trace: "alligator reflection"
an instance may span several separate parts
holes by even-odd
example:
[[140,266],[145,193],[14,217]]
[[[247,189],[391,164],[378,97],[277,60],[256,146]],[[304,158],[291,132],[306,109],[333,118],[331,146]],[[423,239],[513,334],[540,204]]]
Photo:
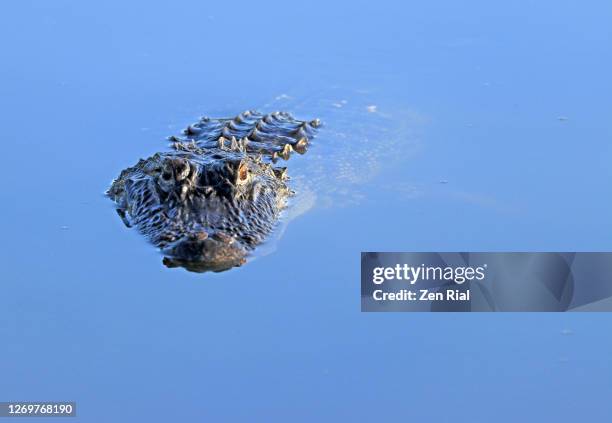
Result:
[[182,267],[188,271],[197,273],[212,272],[221,272],[229,270],[235,267],[238,267],[247,262],[244,258],[239,261],[234,262],[216,263],[212,263],[204,261],[190,261],[178,259],[174,259],[169,257],[164,257],[162,263],[169,268],[173,268]]

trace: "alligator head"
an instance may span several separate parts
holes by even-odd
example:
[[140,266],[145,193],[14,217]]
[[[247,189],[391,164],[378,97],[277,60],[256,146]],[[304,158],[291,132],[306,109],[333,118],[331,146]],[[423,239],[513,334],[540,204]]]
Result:
[[285,206],[290,191],[285,183],[286,178],[284,168],[276,168],[257,157],[234,151],[225,151],[221,154],[195,149],[191,151],[181,151],[157,154],[124,171],[107,192],[117,205],[117,211],[128,227],[135,226],[153,243],[159,247],[165,256],[164,263],[169,267],[181,266],[193,271],[221,271],[243,264],[247,253],[270,232],[280,212]]
[[155,154],[122,171],[106,193],[114,201],[118,213],[128,227],[134,226],[165,254],[164,264],[169,267],[181,266],[192,271],[221,271],[243,264],[249,252],[271,232],[286,204],[290,191],[286,184],[286,168],[273,166],[278,159],[288,159],[292,152],[304,153],[319,121],[301,121],[282,111],[264,115],[249,110],[231,119],[217,119],[203,118],[183,131],[184,137],[171,136],[173,151]]

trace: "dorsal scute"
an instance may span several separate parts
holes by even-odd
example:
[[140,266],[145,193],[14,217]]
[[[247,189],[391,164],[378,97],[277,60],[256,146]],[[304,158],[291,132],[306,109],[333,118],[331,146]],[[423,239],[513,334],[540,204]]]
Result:
[[307,121],[296,119],[288,112],[276,111],[265,115],[253,110],[247,110],[232,118],[218,118],[202,117],[199,121],[188,126],[183,132],[184,137],[172,136],[168,138],[174,145],[175,149],[182,149],[181,144],[186,143],[192,143],[201,149],[218,149],[228,151],[238,151],[250,154],[259,155],[275,161],[279,158],[288,160],[294,150],[303,155],[321,123],[318,119]]

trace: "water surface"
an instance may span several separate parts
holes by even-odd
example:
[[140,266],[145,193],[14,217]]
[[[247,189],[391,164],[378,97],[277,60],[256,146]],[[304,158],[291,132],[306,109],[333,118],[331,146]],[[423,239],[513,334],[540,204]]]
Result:
[[[416,420],[486,422],[602,420],[611,414],[609,315],[505,315],[361,314],[359,310],[359,251],[609,251],[612,247],[610,54],[612,8],[607,2],[523,1],[504,4],[479,1],[304,3],[176,2],[161,5],[148,2],[22,2],[4,6],[0,19],[2,54],[0,102],[4,143],[0,315],[0,400],[74,400],[81,421],[327,421]],[[161,265],[161,256],[134,231],[125,229],[103,192],[121,169],[167,146],[164,139],[202,115],[227,116],[251,108],[288,109],[303,118],[321,117],[326,125],[310,152],[288,163],[302,206],[265,254],[241,268],[219,274],[195,274]]]

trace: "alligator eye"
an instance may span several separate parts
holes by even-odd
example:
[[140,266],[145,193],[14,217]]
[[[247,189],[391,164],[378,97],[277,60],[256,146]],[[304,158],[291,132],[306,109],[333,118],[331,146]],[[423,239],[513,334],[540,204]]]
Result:
[[248,176],[248,166],[244,163],[240,163],[240,164],[237,171],[237,182],[244,182],[247,180]]
[[241,181],[243,181],[247,179],[248,173],[248,169],[246,165],[244,165],[240,167],[239,172],[239,177]]

